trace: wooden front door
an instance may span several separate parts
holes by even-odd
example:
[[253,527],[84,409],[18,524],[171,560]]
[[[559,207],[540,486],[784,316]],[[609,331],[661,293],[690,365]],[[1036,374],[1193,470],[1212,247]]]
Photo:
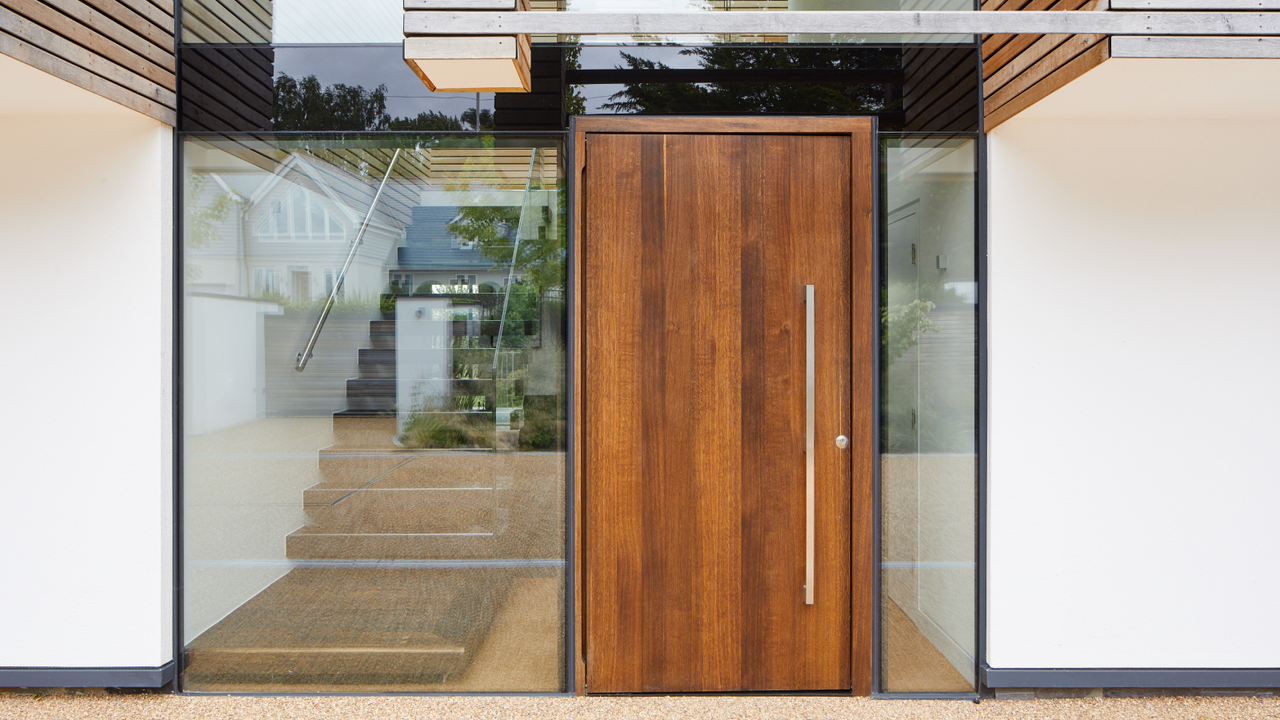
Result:
[[[585,344],[583,497],[587,692],[676,692],[870,689],[870,575],[871,350],[873,346],[871,267],[871,134],[868,120],[734,120],[629,118],[577,123],[584,140],[580,242]],[[807,423],[813,422],[812,491],[806,447]],[[813,286],[813,327],[807,323],[806,286]]]

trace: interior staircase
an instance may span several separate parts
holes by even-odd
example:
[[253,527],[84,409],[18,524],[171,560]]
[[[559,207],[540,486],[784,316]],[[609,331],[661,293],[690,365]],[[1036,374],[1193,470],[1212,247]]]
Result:
[[[513,578],[546,571],[520,566],[519,558],[558,557],[564,538],[545,538],[545,527],[561,525],[549,513],[562,514],[561,491],[548,493],[547,481],[562,473],[562,458],[475,450],[407,450],[397,445],[394,320],[370,321],[368,347],[358,350],[359,377],[346,380],[347,409],[333,414],[334,445],[319,451],[320,482],[304,491],[302,499],[308,523],[285,538],[286,555],[296,566],[192,642],[187,651],[185,682],[187,687],[414,685],[446,681],[466,672],[509,592]],[[518,559],[495,564],[494,558]]]

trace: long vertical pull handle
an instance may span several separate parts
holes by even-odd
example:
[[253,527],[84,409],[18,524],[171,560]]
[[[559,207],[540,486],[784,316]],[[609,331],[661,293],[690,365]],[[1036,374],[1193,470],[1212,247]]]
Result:
[[815,416],[815,285],[806,285],[805,295],[806,317],[806,333],[805,337],[806,349],[806,422],[805,445],[806,487],[806,563],[805,573],[806,583],[804,587],[805,604],[810,605],[814,604],[815,508],[815,441],[816,437]]

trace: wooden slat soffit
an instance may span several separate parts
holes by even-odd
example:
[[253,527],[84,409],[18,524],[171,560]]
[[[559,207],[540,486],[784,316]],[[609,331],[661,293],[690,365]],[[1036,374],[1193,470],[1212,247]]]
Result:
[[[987,132],[1110,58],[1109,36],[1102,34],[1074,34],[1058,33],[1038,35],[1025,34],[987,34],[982,37],[983,77],[982,97],[983,101],[984,128]],[[982,5],[983,11],[1095,11],[1107,0],[986,0]]]
[[1216,22],[1227,14],[1253,10],[1272,11],[1280,9],[1280,0],[984,0],[981,10],[991,12],[1018,12],[1057,11],[1149,19],[1153,28],[1175,13],[1204,19],[1200,33],[1156,34],[1051,33],[983,34],[983,122],[987,132],[1113,57],[1280,58],[1280,41],[1272,24],[1280,14],[1266,12],[1249,14],[1257,20],[1249,25],[1259,35],[1250,37],[1247,32],[1222,33]]
[[0,52],[136,111],[170,125],[176,124],[176,97],[173,0],[0,0]]

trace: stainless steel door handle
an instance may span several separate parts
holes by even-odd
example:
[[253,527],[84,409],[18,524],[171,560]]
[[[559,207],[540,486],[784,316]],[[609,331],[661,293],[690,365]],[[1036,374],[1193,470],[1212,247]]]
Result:
[[816,436],[815,409],[815,285],[806,285],[805,295],[806,315],[806,419],[805,446],[806,482],[806,561],[804,595],[806,605],[814,605],[814,566],[815,544],[814,519],[815,515],[815,440]]

